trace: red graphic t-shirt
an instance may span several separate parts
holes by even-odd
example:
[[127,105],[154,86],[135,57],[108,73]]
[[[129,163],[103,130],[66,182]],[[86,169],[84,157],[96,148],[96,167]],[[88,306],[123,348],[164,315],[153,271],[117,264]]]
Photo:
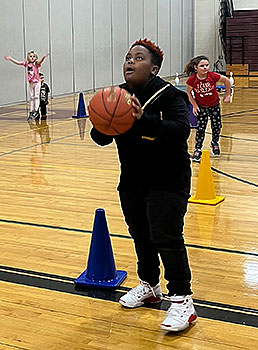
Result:
[[221,76],[220,74],[213,72],[208,72],[206,78],[202,80],[198,78],[196,73],[192,74],[185,83],[193,88],[194,95],[197,105],[200,107],[209,107],[214,106],[218,104],[220,100],[219,95],[216,89],[216,82],[220,80]]

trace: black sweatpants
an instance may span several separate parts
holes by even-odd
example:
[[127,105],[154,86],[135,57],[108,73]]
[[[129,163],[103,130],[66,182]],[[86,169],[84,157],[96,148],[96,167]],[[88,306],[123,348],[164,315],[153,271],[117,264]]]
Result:
[[222,126],[221,119],[220,104],[214,106],[205,108],[203,107],[199,107],[200,111],[198,114],[197,119],[197,124],[195,142],[195,148],[201,150],[202,148],[205,136],[205,132],[207,125],[209,117],[211,121],[212,137],[212,142],[217,143],[218,143],[220,135],[220,131]]
[[45,116],[47,113],[47,106],[46,108],[47,104],[43,102],[41,102],[40,105],[41,116]]
[[183,235],[184,216],[187,209],[187,199],[175,193],[164,191],[145,191],[138,191],[131,192],[119,191],[122,210],[131,235],[134,241],[136,254],[138,259],[138,275],[141,280],[148,282],[152,287],[159,283],[160,271],[160,257],[164,267],[164,277],[168,282],[167,287],[170,295],[187,295],[192,294],[190,285],[191,275]]

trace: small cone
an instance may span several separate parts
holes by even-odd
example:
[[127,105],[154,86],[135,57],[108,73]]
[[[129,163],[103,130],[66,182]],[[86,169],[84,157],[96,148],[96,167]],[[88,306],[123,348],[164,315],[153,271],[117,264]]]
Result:
[[196,194],[189,199],[190,204],[191,203],[198,203],[202,204],[215,205],[221,202],[226,198],[221,196],[216,196],[213,179],[211,168],[210,159],[208,150],[203,150],[202,154],[198,176],[196,190]]
[[84,100],[83,94],[82,91],[79,95],[79,100],[78,104],[77,115],[75,116],[72,117],[74,118],[85,118],[87,117],[86,112],[86,110]]
[[80,139],[82,140],[84,139],[85,131],[86,123],[86,119],[84,118],[78,118],[77,120],[79,131]]
[[88,286],[95,287],[110,288],[114,288],[119,285],[120,285],[127,275],[127,271],[117,271],[115,265],[111,243],[106,220],[105,213],[104,209],[96,209],[92,236],[89,255],[88,260],[87,268],[75,281],[75,285],[81,287]]

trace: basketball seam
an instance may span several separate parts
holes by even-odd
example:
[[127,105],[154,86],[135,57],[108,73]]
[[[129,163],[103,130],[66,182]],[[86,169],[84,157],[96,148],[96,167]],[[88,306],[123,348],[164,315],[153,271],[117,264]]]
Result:
[[113,119],[113,118],[115,115],[116,110],[117,110],[119,103],[121,97],[122,89],[120,88],[119,94],[115,109],[114,110],[112,117],[112,121]]
[[[125,112],[116,117],[116,114],[120,107],[120,103],[122,100],[124,89],[119,87],[119,91],[115,91],[116,101],[113,101],[115,104],[113,111],[114,112],[108,111],[113,109],[107,106],[107,100],[106,91],[102,90],[100,96],[102,102],[102,106],[103,110],[101,114],[89,103],[89,115],[91,120],[91,112],[96,116],[98,121],[94,123],[95,128],[101,132],[109,134],[114,136],[123,133],[120,130],[125,127],[126,128],[128,124],[132,124],[127,121],[121,124],[122,117],[128,114],[132,108],[132,104]],[[132,115],[131,116],[131,120],[135,120]],[[117,121],[118,125],[116,126]],[[127,129],[124,131],[127,131],[128,127]],[[110,134],[109,132],[110,129]]]
[[[88,110],[90,110],[96,114],[101,120],[106,121],[105,117],[103,117],[103,115],[97,112],[96,109],[94,109],[90,104],[88,108],[90,109]],[[119,118],[125,116],[123,115],[127,115],[128,111],[127,111],[124,113],[119,115]],[[134,120],[133,116],[132,117]]]
[[105,117],[103,117],[103,115],[98,113],[91,105],[89,105],[89,109],[93,111],[97,116],[98,114],[98,118],[99,116],[101,120],[102,119],[104,121],[106,121]]
[[116,111],[116,110],[119,103],[122,89],[120,88],[119,94],[115,109],[114,110],[112,115],[110,115],[110,114],[107,109],[105,104],[104,95],[104,90],[102,90],[102,95],[101,93],[103,104],[103,105],[107,114],[111,116],[111,117],[109,124],[107,126],[108,129],[111,125]]

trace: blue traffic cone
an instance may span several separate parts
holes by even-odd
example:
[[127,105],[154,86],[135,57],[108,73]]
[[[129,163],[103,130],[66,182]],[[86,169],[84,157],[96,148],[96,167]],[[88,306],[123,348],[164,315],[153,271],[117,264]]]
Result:
[[96,210],[92,236],[89,255],[88,260],[87,268],[75,281],[75,286],[83,287],[86,286],[95,287],[110,288],[114,288],[121,284],[127,275],[127,271],[117,271],[115,265],[111,243],[106,220],[105,213],[104,209],[100,208]]
[[87,115],[86,114],[86,110],[84,100],[83,94],[84,93],[80,92],[79,97],[78,107],[77,111],[77,115],[72,117],[75,118],[85,118],[89,116]]

